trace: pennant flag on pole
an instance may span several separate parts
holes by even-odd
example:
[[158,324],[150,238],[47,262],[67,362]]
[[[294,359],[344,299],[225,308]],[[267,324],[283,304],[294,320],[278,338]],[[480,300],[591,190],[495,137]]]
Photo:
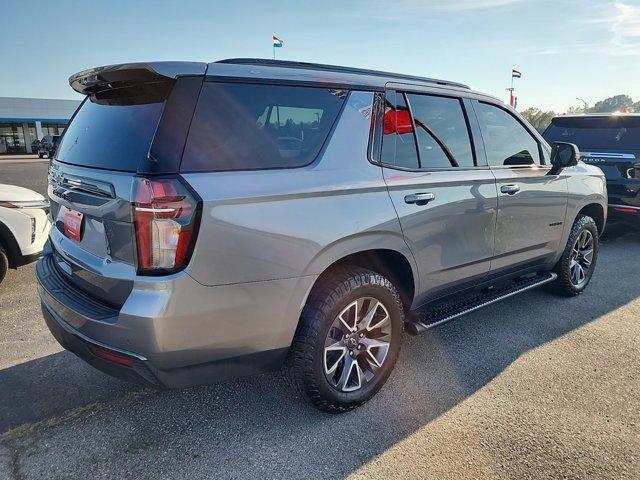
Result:
[[[521,78],[522,75],[521,72],[518,71],[514,69],[512,69],[512,78]],[[274,38],[275,40],[275,37]]]
[[273,46],[274,48],[278,48],[283,47],[283,41],[278,38],[279,37],[273,36]]

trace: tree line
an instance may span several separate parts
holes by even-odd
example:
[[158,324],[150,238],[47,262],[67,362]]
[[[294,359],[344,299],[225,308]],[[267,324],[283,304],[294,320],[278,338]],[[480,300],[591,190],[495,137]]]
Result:
[[[624,111],[640,113],[640,100],[635,102],[630,96],[621,94],[598,101],[591,107],[583,108],[570,107],[566,113],[570,114],[581,113],[610,113],[618,111]],[[520,113],[540,132],[543,132],[551,122],[552,118],[558,115],[555,111],[544,111],[535,107],[530,107]]]

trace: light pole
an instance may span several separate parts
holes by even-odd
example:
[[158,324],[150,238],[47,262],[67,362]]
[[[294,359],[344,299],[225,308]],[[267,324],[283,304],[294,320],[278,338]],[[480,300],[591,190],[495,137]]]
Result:
[[576,97],[576,99],[582,102],[583,102],[584,106],[584,113],[587,113],[588,105],[588,103],[583,99],[579,97]]

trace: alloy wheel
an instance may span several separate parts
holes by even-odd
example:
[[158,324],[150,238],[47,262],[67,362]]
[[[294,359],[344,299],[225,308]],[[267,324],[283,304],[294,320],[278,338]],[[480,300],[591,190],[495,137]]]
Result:
[[582,286],[588,280],[588,276],[593,262],[594,248],[594,239],[592,233],[588,230],[583,230],[578,236],[573,246],[570,264],[570,276],[572,284],[577,287]]
[[374,379],[380,370],[389,351],[392,332],[392,325],[388,310],[382,302],[372,297],[361,297],[352,302],[343,309],[334,320],[327,334],[323,355],[323,366],[325,375],[330,384],[336,389],[343,392],[352,392],[358,390]]

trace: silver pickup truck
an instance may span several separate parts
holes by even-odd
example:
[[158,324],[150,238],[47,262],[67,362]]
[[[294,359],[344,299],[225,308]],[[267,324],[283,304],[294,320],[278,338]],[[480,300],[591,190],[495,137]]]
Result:
[[581,162],[575,145],[560,142],[550,147],[522,117],[499,100],[452,82],[362,69],[271,60],[233,59],[210,63],[137,63],[94,68],[70,77],[71,88],[87,96],[75,114],[51,163],[49,190],[53,227],[37,272],[44,316],[52,333],[63,346],[106,373],[165,387],[180,387],[283,367],[296,389],[318,408],[331,412],[347,411],[370,399],[385,383],[397,360],[403,331],[414,335],[489,304],[541,285],[569,297],[583,292],[595,270],[600,236],[606,224],[607,191],[600,169]]

